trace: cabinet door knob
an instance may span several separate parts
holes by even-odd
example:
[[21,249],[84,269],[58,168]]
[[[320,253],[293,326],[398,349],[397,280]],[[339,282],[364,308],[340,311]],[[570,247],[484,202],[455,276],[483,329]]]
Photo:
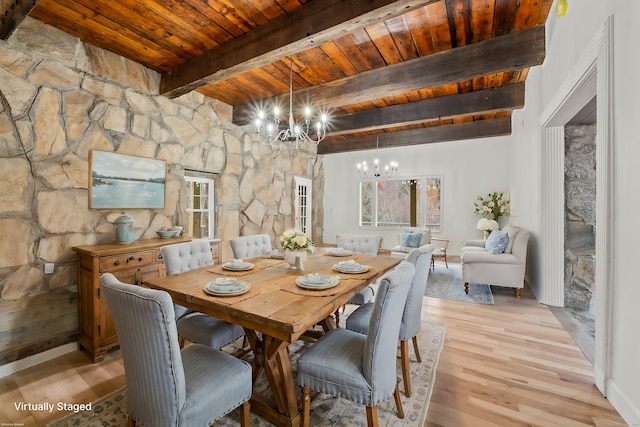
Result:
[[114,265],[116,266],[120,265],[120,261],[119,260],[115,260],[117,261],[114,261]]
[[126,261],[128,264],[129,262],[134,260],[134,257],[133,256],[129,256]]
[[140,262],[144,259],[141,257],[139,257],[138,260]]

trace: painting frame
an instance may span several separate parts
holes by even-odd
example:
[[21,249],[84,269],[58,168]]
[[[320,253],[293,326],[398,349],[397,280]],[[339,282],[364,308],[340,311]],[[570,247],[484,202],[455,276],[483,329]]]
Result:
[[100,150],[91,150],[89,161],[89,208],[94,209],[164,209],[166,197],[166,161],[164,160]]

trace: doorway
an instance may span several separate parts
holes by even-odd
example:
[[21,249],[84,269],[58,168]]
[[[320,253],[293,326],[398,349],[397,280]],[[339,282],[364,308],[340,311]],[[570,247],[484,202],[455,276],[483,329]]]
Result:
[[613,64],[613,17],[609,16],[569,72],[542,114],[541,186],[544,190],[541,195],[541,245],[541,278],[534,291],[541,302],[556,307],[564,307],[564,284],[565,204],[564,149],[565,125],[596,97],[596,112],[597,120],[596,151],[597,167],[596,171],[595,240],[595,280],[596,284],[594,382],[603,395],[607,396],[607,388],[611,372],[611,331],[613,314],[611,306],[612,285],[614,281],[613,260],[614,237],[613,222],[614,173],[613,156],[614,143],[613,134],[613,91],[612,86]]

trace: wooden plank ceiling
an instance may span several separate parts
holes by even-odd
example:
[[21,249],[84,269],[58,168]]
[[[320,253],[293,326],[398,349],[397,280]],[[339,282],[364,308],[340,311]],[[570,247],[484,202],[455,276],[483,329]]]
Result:
[[92,44],[131,59],[161,73],[161,93],[171,98],[195,90],[235,107],[233,119],[236,124],[249,124],[257,107],[277,103],[288,109],[289,81],[292,66],[294,113],[301,110],[302,103],[309,102],[317,110],[328,111],[330,116],[329,136],[318,146],[318,153],[323,154],[373,148],[378,134],[380,147],[396,146],[509,134],[511,130],[511,111],[524,106],[524,84],[530,67],[542,64],[545,52],[544,27],[552,0],[233,0],[39,0],[28,15]]

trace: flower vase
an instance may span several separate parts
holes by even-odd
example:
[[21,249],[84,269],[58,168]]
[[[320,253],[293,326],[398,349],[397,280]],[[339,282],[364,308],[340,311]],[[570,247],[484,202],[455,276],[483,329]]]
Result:
[[491,230],[484,230],[484,240],[487,240],[491,232]]
[[284,254],[285,261],[290,264],[290,269],[295,270],[304,270],[304,266],[303,264],[306,259],[308,254],[306,250],[298,251],[300,250],[286,250]]

